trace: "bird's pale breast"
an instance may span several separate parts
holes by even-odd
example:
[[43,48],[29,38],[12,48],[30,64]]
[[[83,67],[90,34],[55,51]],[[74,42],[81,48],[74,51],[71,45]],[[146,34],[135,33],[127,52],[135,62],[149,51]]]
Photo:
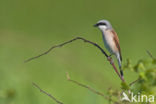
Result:
[[114,54],[116,52],[116,48],[115,43],[113,38],[114,38],[112,33],[108,30],[106,30],[103,34],[103,38],[104,44],[107,50],[112,54]]

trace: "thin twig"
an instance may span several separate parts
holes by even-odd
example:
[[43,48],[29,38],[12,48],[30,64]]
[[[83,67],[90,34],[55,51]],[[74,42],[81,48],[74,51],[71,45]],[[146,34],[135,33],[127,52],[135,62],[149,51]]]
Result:
[[153,59],[156,59],[155,56],[154,58],[150,51],[147,50],[147,54]]
[[51,47],[51,48],[43,53],[36,56],[28,59],[24,61],[25,63],[40,57],[47,54],[55,48],[61,47],[72,42],[76,40],[84,40],[82,41],[87,42],[95,46],[100,49],[103,54],[107,57],[109,56],[105,53],[105,52],[100,46],[95,43],[80,37],[77,37],[73,39],[68,41],[61,44],[55,45]]
[[68,41],[61,44],[56,45],[51,47],[50,49],[45,52],[34,57],[30,58],[26,60],[25,61],[25,62],[29,62],[30,61],[38,58],[49,53],[50,52],[55,48],[61,47],[67,44],[71,43],[76,40],[82,40],[87,43],[89,43],[98,48],[107,58],[110,63],[113,67],[115,71],[121,80],[124,82],[124,78],[122,77],[121,76],[118,71],[111,57],[109,57],[107,53],[97,44],[88,40],[85,39],[81,37],[77,37],[73,39]]
[[77,84],[77,85],[85,88],[96,94],[101,96],[105,98],[106,99],[107,99],[109,98],[102,93],[98,91],[97,91],[89,86],[82,84],[77,81],[71,79],[67,71],[66,74],[67,80],[72,82],[73,83]]
[[128,85],[131,86],[140,80],[139,78],[135,80]]
[[39,92],[41,92],[48,96],[52,99],[57,103],[60,104],[64,104],[58,100],[53,96],[40,88],[36,83],[32,83],[34,87],[35,87],[41,91]]

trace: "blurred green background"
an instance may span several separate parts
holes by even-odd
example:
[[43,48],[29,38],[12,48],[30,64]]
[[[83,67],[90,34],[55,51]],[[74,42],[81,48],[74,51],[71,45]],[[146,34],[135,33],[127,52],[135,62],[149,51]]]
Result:
[[[65,72],[69,72],[71,78],[87,85],[89,85],[95,89],[100,91],[106,94],[108,88],[112,87],[119,90],[121,81],[115,73],[103,54],[96,48],[88,44],[86,44],[81,41],[76,41],[69,45],[56,49],[49,54],[32,61],[24,64],[24,60],[31,57],[39,54],[47,50],[53,45],[66,41],[78,36],[83,37],[97,43],[104,48],[100,31],[92,26],[99,20],[104,19],[109,20],[118,34],[120,42],[123,58],[123,64],[126,63],[126,59],[130,58],[134,64],[138,59],[150,57],[146,54],[146,50],[150,50],[153,55],[156,53],[156,11],[155,0],[128,0],[130,1],[122,0],[82,0],[0,0],[0,104],[57,104],[47,96],[41,93],[37,89],[32,86],[32,82],[37,83],[41,88],[55,96],[59,100],[67,104],[107,104],[108,102],[103,98],[85,89],[66,80]],[[125,78],[127,82],[133,81],[137,76],[133,73],[129,73],[129,71],[125,71]]]

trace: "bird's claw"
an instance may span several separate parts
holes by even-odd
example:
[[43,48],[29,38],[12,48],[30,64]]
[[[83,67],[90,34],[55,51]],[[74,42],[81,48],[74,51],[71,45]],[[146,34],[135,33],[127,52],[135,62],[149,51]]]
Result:
[[109,62],[111,59],[111,57],[109,56],[107,58]]
[[109,55],[107,58],[111,65],[112,63],[113,65],[113,61],[111,57]]

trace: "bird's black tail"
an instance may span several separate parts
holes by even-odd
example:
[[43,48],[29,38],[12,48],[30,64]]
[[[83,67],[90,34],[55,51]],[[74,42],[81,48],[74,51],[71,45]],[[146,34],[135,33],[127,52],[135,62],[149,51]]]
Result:
[[124,76],[123,71],[121,67],[122,66],[119,66],[121,78],[124,80]]
[[124,76],[123,71],[120,67],[120,72],[122,78]]
[[121,64],[122,58],[120,54],[118,54],[116,55],[119,67],[120,70],[120,74],[123,79],[124,74],[123,76],[122,64],[121,66]]
[[118,61],[119,65],[120,73],[122,78],[124,76],[121,64],[121,61]]

